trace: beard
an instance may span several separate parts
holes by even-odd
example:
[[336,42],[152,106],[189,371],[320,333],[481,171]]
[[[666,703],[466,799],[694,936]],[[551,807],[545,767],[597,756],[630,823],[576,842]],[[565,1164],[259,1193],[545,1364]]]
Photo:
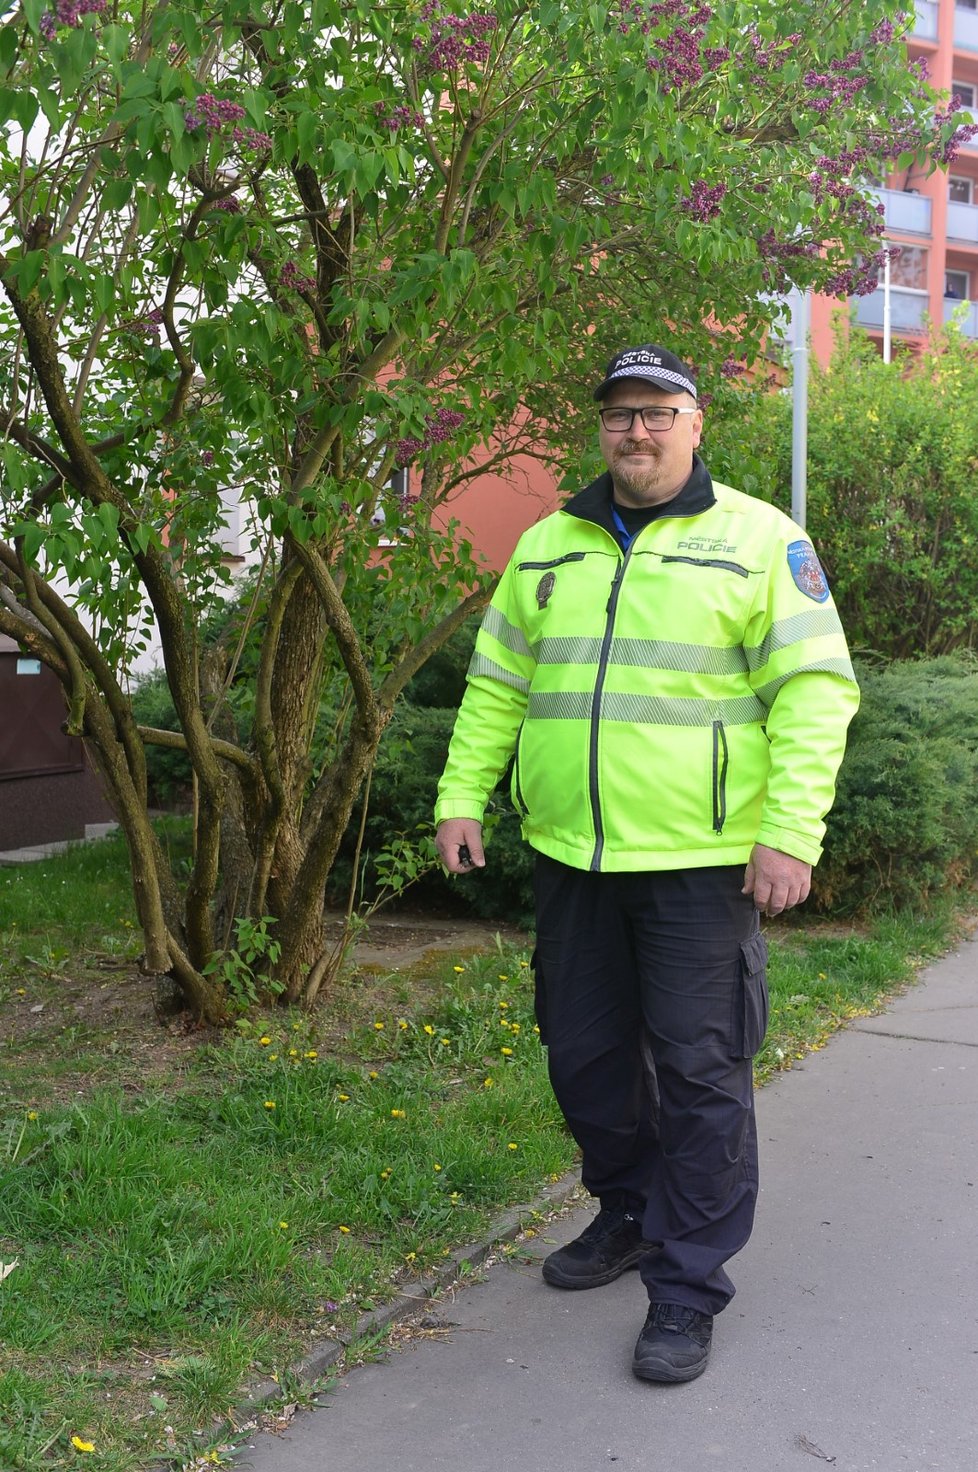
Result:
[[[648,442],[637,443],[625,440],[617,447],[611,470],[616,491],[643,504],[660,489],[662,476],[661,452],[654,441],[650,447]],[[629,457],[640,449],[646,458],[634,460]]]

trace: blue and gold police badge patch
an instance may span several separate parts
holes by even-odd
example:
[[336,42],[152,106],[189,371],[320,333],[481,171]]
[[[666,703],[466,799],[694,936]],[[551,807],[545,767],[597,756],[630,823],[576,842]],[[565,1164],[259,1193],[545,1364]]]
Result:
[[818,558],[811,544],[804,540],[797,540],[787,546],[787,559],[793,580],[801,592],[816,602],[823,603],[829,598],[829,588]]

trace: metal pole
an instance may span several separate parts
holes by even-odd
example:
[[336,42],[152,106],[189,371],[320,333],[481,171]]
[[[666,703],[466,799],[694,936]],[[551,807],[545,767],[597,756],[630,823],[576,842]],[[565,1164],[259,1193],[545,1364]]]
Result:
[[883,361],[888,365],[891,361],[891,300],[890,277],[890,256],[889,251],[887,247],[884,251],[883,304]]
[[792,429],[792,518],[803,530],[806,524],[807,458],[808,339],[809,299],[807,291],[798,289],[793,293],[792,312],[792,386],[793,406]]

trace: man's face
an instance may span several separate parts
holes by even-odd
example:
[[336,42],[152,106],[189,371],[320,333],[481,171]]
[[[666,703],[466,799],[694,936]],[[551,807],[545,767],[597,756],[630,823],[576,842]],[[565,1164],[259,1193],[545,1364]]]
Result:
[[[665,432],[647,430],[637,414],[629,431],[613,433],[601,426],[599,440],[602,454],[613,479],[616,499],[623,505],[638,508],[659,504],[670,499],[680,490],[691,473],[693,452],[700,442],[703,418],[701,410],[694,413],[676,415],[671,429]],[[686,392],[668,393],[640,379],[624,379],[611,387],[601,403],[600,408],[623,407],[639,408],[655,405],[689,409],[694,407],[694,400]]]

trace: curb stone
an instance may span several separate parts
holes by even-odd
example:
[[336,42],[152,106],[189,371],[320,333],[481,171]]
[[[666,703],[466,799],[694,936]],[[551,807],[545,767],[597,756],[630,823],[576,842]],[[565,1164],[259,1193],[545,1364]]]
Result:
[[[228,1415],[215,1423],[201,1444],[209,1444],[222,1435],[238,1435],[254,1426],[254,1418],[286,1395],[282,1380],[295,1382],[301,1389],[311,1389],[327,1372],[343,1362],[348,1352],[366,1339],[424,1310],[440,1295],[462,1279],[463,1271],[482,1266],[501,1245],[514,1241],[523,1233],[526,1216],[539,1212],[554,1215],[584,1199],[577,1166],[554,1183],[544,1186],[533,1200],[508,1209],[490,1223],[484,1236],[474,1243],[456,1250],[440,1267],[399,1292],[390,1302],[362,1316],[351,1332],[324,1343],[287,1369],[278,1380],[269,1377],[257,1383]],[[160,1469],[174,1464],[156,1460],[153,1465]]]

